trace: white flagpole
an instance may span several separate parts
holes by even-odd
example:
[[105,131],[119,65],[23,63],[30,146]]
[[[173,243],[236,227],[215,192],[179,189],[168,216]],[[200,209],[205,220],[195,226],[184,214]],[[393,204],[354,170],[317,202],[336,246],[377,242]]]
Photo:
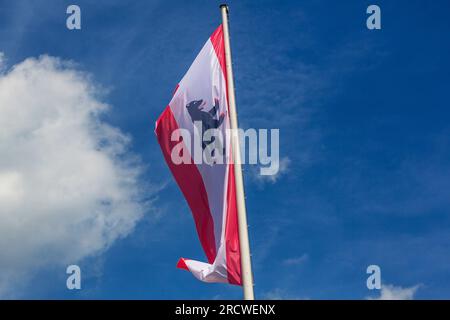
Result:
[[235,100],[234,85],[231,58],[231,51],[229,38],[228,17],[228,6],[225,4],[220,5],[223,23],[223,27],[225,51],[226,65],[226,72],[228,88],[228,99],[231,124],[231,128],[233,133],[231,137],[232,153],[233,158],[236,188],[239,236],[240,244],[241,263],[242,281],[245,300],[254,300],[253,281],[248,234],[245,201],[243,181],[241,165],[241,158],[238,134],[237,133],[238,126]]

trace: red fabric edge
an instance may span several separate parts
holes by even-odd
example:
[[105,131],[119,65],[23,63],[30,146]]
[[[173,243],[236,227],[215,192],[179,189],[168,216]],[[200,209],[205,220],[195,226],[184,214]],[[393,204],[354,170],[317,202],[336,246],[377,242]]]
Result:
[[184,258],[180,258],[177,263],[176,267],[180,269],[183,269],[189,271],[189,268],[187,266]]
[[175,141],[171,141],[171,134],[174,130],[178,129],[178,125],[169,106],[168,106],[157,120],[155,131],[160,146],[166,162],[184,196],[192,212],[196,226],[197,231],[200,241],[209,263],[213,263],[217,254],[214,232],[214,224],[211,212],[209,206],[207,193],[200,173],[191,158],[191,164],[185,164],[175,165],[171,159],[171,152],[174,146],[180,142]]
[[[241,260],[237,213],[236,194],[234,170],[234,165],[229,163],[227,198],[227,213],[225,230],[226,252],[227,274],[229,283],[238,285],[242,285],[241,268]],[[227,91],[227,102],[229,101],[228,96],[228,83],[226,73],[225,48],[224,44],[223,27],[221,24],[210,37],[214,49],[222,70],[225,79]],[[229,113],[229,106],[227,106],[228,111]]]

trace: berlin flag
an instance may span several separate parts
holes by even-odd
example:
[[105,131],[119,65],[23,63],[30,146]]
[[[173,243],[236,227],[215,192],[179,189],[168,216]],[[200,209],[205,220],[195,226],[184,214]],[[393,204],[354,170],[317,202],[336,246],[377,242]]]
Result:
[[[230,127],[223,28],[221,24],[210,37],[178,85],[170,102],[156,122],[155,132],[165,159],[192,212],[200,241],[208,262],[202,262],[184,258],[179,259],[177,267],[188,270],[198,279],[205,282],[218,282],[242,285],[240,248],[239,239],[234,168],[231,160],[230,137],[225,133]],[[222,135],[223,157],[224,161],[214,163],[202,161],[193,161],[197,158],[194,144],[183,136],[181,140],[177,128],[189,133],[193,141],[208,129],[216,129]],[[180,142],[182,147],[183,159],[189,161],[174,161],[173,154],[180,150]],[[208,142],[200,142],[200,151],[208,149]],[[215,141],[211,138],[209,143]]]

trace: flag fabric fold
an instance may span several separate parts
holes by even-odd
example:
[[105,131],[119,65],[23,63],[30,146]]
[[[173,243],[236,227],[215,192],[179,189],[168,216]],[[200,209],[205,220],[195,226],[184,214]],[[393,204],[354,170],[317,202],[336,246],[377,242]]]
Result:
[[[223,29],[221,24],[206,42],[187,72],[178,85],[170,102],[156,122],[155,132],[166,162],[185,198],[192,212],[200,242],[206,256],[207,262],[202,262],[190,259],[181,258],[176,266],[189,271],[198,279],[205,282],[220,282],[240,285],[242,284],[234,169],[232,163],[230,137],[225,133],[230,128]],[[186,130],[192,138],[200,135],[212,127],[222,133],[224,152],[224,163],[211,164],[195,161],[194,147],[183,139],[173,139],[173,133],[178,129]],[[173,151],[181,142],[184,146],[183,150],[188,150],[190,161],[178,164],[172,157]],[[206,150],[208,145],[204,142],[201,149]]]

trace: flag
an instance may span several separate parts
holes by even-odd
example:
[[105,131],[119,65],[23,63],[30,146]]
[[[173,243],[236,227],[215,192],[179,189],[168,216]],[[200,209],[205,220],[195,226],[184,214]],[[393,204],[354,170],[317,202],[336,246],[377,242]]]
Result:
[[[177,267],[188,270],[198,279],[205,282],[218,282],[242,285],[240,254],[234,169],[231,159],[230,137],[226,133],[230,127],[229,110],[227,95],[227,85],[224,38],[222,25],[220,25],[210,37],[178,85],[170,102],[156,122],[155,132],[166,162],[185,198],[192,212],[200,242],[206,256],[207,262],[183,258],[178,261]],[[223,142],[216,138],[200,143],[202,152],[209,151],[209,147],[213,141],[224,148],[222,154],[216,150],[210,153],[217,159],[223,154],[223,164],[218,161],[212,162],[198,161],[198,144],[191,144],[207,130],[212,128],[222,134]],[[175,134],[180,128],[190,134],[191,139],[179,139],[179,135]],[[173,156],[181,148],[184,162],[174,161]]]

